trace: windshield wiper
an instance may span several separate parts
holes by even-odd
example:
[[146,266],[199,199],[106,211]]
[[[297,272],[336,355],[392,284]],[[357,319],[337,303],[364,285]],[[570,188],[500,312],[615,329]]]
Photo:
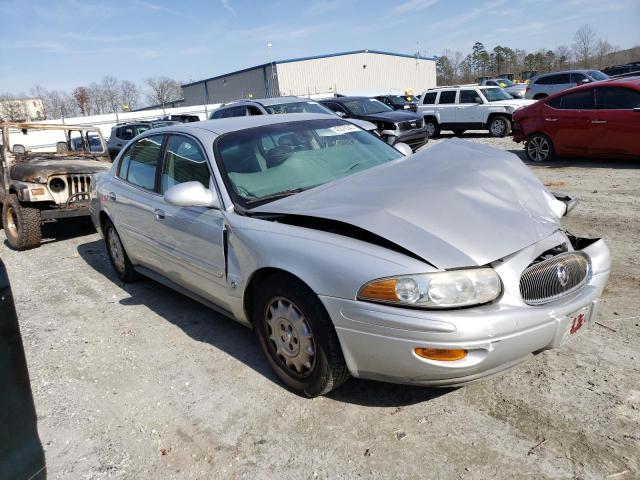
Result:
[[282,198],[296,194],[306,190],[311,187],[306,188],[298,188],[281,191],[254,199],[248,200],[244,203],[249,204],[261,202],[267,200],[272,200]]

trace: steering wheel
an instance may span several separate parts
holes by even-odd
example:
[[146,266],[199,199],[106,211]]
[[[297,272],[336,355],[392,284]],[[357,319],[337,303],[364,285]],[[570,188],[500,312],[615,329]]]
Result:
[[294,147],[289,145],[281,145],[276,147],[275,147],[266,152],[266,163],[268,168],[272,168],[276,166],[280,165],[286,161],[291,155],[294,151]]

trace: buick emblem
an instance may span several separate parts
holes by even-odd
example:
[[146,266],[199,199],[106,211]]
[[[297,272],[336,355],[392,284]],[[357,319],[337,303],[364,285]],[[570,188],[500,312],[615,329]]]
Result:
[[556,271],[558,280],[562,286],[563,288],[567,285],[569,278],[569,274],[567,268],[563,265],[561,264],[556,267]]

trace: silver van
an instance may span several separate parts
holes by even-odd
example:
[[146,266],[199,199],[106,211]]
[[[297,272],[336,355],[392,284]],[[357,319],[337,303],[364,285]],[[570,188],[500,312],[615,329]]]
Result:
[[527,86],[525,94],[525,98],[538,100],[546,97],[554,93],[583,84],[595,81],[606,80],[609,76],[597,70],[573,70],[543,74],[532,78]]

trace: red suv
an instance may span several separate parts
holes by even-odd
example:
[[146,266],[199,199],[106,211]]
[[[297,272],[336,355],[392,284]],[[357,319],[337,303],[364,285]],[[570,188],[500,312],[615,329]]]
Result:
[[557,93],[524,108],[516,110],[513,115],[513,139],[517,142],[525,141],[525,149],[527,157],[530,161],[539,162],[551,161],[556,156],[607,157],[629,157],[640,158],[640,76],[635,77],[607,80],[580,86]]

